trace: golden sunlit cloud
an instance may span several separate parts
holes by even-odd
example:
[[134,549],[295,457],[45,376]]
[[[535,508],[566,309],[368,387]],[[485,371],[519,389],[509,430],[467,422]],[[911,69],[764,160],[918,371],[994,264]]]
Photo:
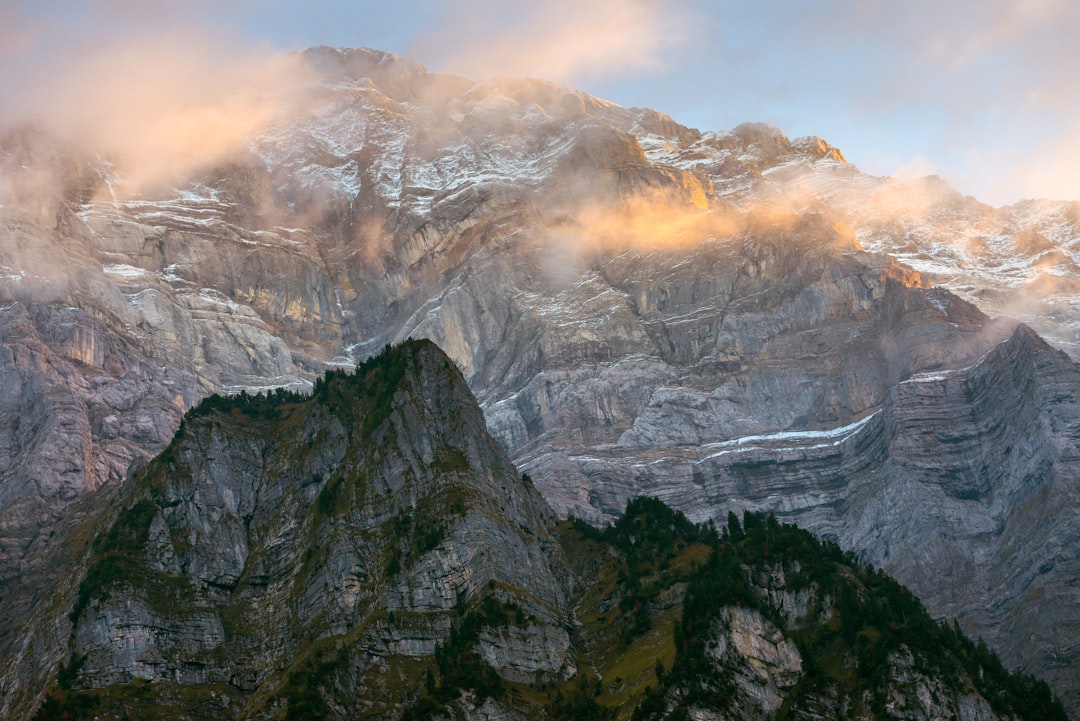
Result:
[[0,57],[15,57],[28,51],[33,47],[36,39],[36,33],[33,27],[22,18],[17,8],[0,6]]
[[448,23],[444,30],[421,39],[417,44],[418,56],[440,58],[442,69],[481,79],[493,76],[529,76],[564,83],[590,78],[610,77],[632,72],[653,72],[663,68],[662,51],[685,40],[685,21],[673,5],[649,0],[555,0],[545,3],[515,4],[509,16],[504,4],[491,0],[465,0],[452,7],[451,17],[463,20]]
[[63,66],[42,68],[14,108],[4,108],[6,119],[37,121],[61,137],[115,160],[127,190],[137,192],[140,187],[172,179],[221,160],[247,144],[253,135],[293,106],[306,87],[307,73],[298,55],[255,50],[237,51],[193,32],[178,32],[117,42],[64,60]]
[[1016,192],[1015,188],[1023,188],[1023,197],[1031,199],[1074,200],[1080,198],[1080,174],[1076,171],[1080,164],[1080,125],[1074,125],[1057,135],[1035,139],[1031,148],[1025,150],[996,147],[971,150],[965,156],[966,165],[971,169],[971,176],[962,187],[969,187],[978,181],[994,195],[1005,197]]

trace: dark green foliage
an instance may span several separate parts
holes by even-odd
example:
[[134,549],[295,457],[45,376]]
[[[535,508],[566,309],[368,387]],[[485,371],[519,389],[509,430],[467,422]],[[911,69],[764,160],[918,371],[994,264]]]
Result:
[[394,517],[392,526],[394,538],[402,538],[407,534],[412,524],[412,517],[407,511],[401,511]]
[[407,708],[401,717],[401,721],[427,721],[442,716],[446,716],[446,709],[445,705],[435,700],[431,692],[423,695]]
[[505,626],[509,621],[511,608],[491,595],[486,595],[475,608],[460,613],[460,619],[454,626],[446,643],[436,649],[435,660],[437,672],[426,686],[424,693],[409,710],[404,718],[427,718],[436,710],[458,697],[462,691],[469,690],[475,693],[479,704],[489,697],[500,698],[506,694],[506,686],[502,679],[476,652],[475,645],[483,628]]
[[724,533],[729,537],[732,542],[738,542],[744,538],[743,530],[738,518],[734,512],[729,511],[727,517],[727,525]]
[[411,359],[415,356],[420,344],[408,341],[398,346],[386,345],[381,353],[366,360],[351,374],[344,371],[328,371],[322,380],[316,382],[313,396],[351,413],[356,411],[356,401],[360,400],[363,412],[360,433],[366,437],[389,417],[392,410],[392,402]]
[[73,721],[92,718],[100,702],[97,694],[89,692],[73,693],[72,688],[80,669],[87,659],[72,652],[68,664],[61,663],[58,671],[56,688],[47,696],[33,718],[33,721]]
[[548,720],[553,721],[608,721],[615,718],[617,710],[601,706],[596,700],[596,696],[599,691],[599,686],[591,688],[585,676],[581,674],[574,689],[565,695],[560,692],[548,709]]
[[480,657],[475,648],[482,629],[506,627],[512,624],[523,625],[531,619],[517,604],[500,600],[490,592],[466,610],[464,605],[459,607],[459,615],[446,642],[436,649],[434,670],[428,670],[423,693],[406,711],[401,719],[417,721],[433,717],[444,711],[447,704],[458,698],[463,691],[474,692],[478,704],[489,698],[503,698],[507,692],[507,683]]
[[705,527],[693,524],[680,512],[672,509],[658,499],[649,497],[638,497],[628,502],[625,512],[613,525],[608,526],[602,534],[604,540],[629,553],[639,552],[643,549],[656,550],[673,549],[676,545],[709,540],[711,531]]
[[418,557],[429,551],[434,549],[446,536],[447,530],[445,524],[440,521],[430,521],[426,523],[418,523],[416,529],[414,552],[414,556]]
[[346,485],[344,477],[338,476],[326,483],[320,492],[317,498],[317,506],[320,513],[324,516],[330,516],[338,512],[342,504]]
[[[735,687],[728,673],[706,657],[705,648],[717,616],[724,607],[739,606],[757,610],[783,630],[787,624],[752,586],[751,574],[779,566],[785,568],[788,587],[794,589],[816,584],[835,600],[830,621],[784,631],[799,646],[806,674],[785,705],[788,710],[803,695],[831,687],[855,700],[868,694],[875,714],[884,710],[889,655],[903,646],[910,650],[932,676],[959,681],[961,669],[999,714],[1065,721],[1064,710],[1045,684],[1027,676],[1010,675],[984,644],[974,645],[953,626],[939,626],[912,593],[885,574],[862,564],[834,544],[821,541],[806,531],[761,514],[745,513],[741,522],[731,513],[723,535],[700,526],[687,533],[688,520],[673,520],[673,511],[636,501],[629,506],[625,517],[604,533],[619,546],[696,541],[707,542],[713,549],[708,562],[691,575],[684,598],[682,618],[675,630],[676,662],[669,673],[656,673],[661,688],[648,692],[634,715],[635,721],[658,718],[667,711],[665,698],[676,702],[670,718],[677,718],[693,705],[722,709],[732,704]],[[666,692],[676,689],[680,692],[670,698]]]
[[58,691],[49,694],[42,703],[32,721],[77,721],[81,719],[91,719],[95,717],[95,712],[101,701],[95,693],[73,693],[65,691]]
[[[406,565],[410,564],[424,554],[434,549],[447,537],[447,524],[441,519],[418,515],[415,519],[408,511],[401,510],[392,520],[392,538],[402,541],[402,546],[408,549],[405,560]],[[401,570],[401,562],[396,553],[388,563],[387,570],[388,575],[394,575]],[[411,533],[411,545],[406,545]]]
[[287,701],[287,708],[283,721],[317,721],[335,718],[326,700],[325,686],[333,681],[334,674],[348,663],[348,651],[343,647],[335,652],[325,650],[306,660],[301,667],[290,672],[285,685],[284,694]]
[[308,397],[302,393],[279,388],[265,393],[249,394],[245,391],[233,395],[223,396],[215,393],[205,398],[185,414],[185,421],[210,415],[214,412],[228,413],[236,411],[253,418],[275,419],[280,417],[280,408],[285,405],[306,401]]
[[352,372],[341,370],[327,370],[323,377],[316,379],[311,396],[281,388],[255,395],[243,391],[232,396],[210,395],[186,413],[184,423],[216,413],[239,414],[252,419],[278,419],[285,406],[303,403],[315,399],[346,413],[348,417],[362,417],[360,432],[365,436],[387,419],[392,408],[392,401],[410,361],[428,341],[408,341],[395,345],[386,345],[381,353],[364,361]]
[[60,689],[67,690],[71,689],[77,677],[79,671],[85,663],[86,659],[85,655],[81,656],[72,651],[68,664],[61,663],[57,677],[57,684]]
[[455,472],[466,473],[470,472],[470,465],[467,457],[463,451],[458,448],[446,445],[440,448],[432,465],[436,469],[445,473]]
[[676,583],[688,580],[687,576],[670,571],[669,564],[683,547],[692,543],[707,542],[716,535],[711,528],[695,526],[681,513],[673,510],[655,498],[637,498],[630,501],[622,517],[602,531],[597,531],[580,521],[575,521],[575,527],[590,538],[611,544],[624,553],[624,566],[619,573],[619,579],[625,592],[618,605],[625,621],[620,633],[623,642],[627,643],[647,632],[651,627],[649,605],[661,593]]
[[148,538],[150,525],[158,509],[150,500],[142,500],[122,512],[106,534],[95,539],[93,546],[93,556],[86,574],[80,585],[74,606],[69,615],[73,624],[77,622],[89,601],[95,598],[103,598],[110,585],[137,577],[144,566],[143,556]]

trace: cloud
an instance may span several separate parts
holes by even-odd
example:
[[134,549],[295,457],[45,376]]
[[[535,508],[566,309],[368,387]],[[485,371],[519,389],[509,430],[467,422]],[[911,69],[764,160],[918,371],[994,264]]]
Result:
[[241,49],[190,28],[151,35],[138,34],[95,46],[74,46],[66,53],[43,60],[21,83],[21,93],[1,110],[3,123],[36,122],[66,141],[113,159],[131,189],[174,178],[220,160],[245,146],[252,135],[294,105],[305,87],[306,75],[299,56],[249,48]]
[[553,0],[541,3],[505,3],[498,0],[461,0],[447,7],[441,29],[417,39],[413,51],[417,56],[430,59],[441,69],[480,79],[496,76],[531,76],[562,83],[616,77],[630,73],[655,73],[665,68],[664,52],[685,40],[687,18],[681,11],[658,0]]
[[[1080,115],[1080,91],[1075,81],[1075,68],[1080,65],[1080,4],[1066,0],[960,0],[948,3],[920,0],[900,4],[883,0],[825,0],[819,3],[795,3],[785,21],[770,27],[768,58],[774,61],[787,53],[789,66],[779,102],[787,114],[773,121],[787,127],[795,125],[826,135],[860,165],[875,154],[927,158],[964,193],[972,193],[989,202],[1002,203],[1037,194],[1063,198],[1071,189],[1032,182],[1040,177],[1040,169],[1058,164],[1057,150],[1070,145],[1072,119]],[[995,163],[972,164],[979,155],[1006,154],[1018,165]],[[751,76],[773,72],[764,62],[748,71]]]
[[0,58],[7,57],[15,57],[23,54],[30,50],[35,44],[38,34],[37,30],[31,22],[24,17],[17,6],[0,6]]
[[1053,133],[1030,138],[1024,143],[1014,147],[991,146],[969,148],[965,156],[965,165],[970,174],[961,181],[961,187],[980,186],[981,197],[1010,202],[1023,198],[1061,200],[1080,200],[1080,173],[1076,172],[1080,164],[1080,124],[1074,124]]

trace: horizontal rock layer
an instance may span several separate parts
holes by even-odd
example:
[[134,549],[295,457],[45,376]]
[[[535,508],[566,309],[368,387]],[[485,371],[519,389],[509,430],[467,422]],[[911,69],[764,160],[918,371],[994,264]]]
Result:
[[[186,408],[208,392],[307,387],[326,368],[350,366],[392,341],[426,336],[447,350],[480,400],[489,427],[558,511],[597,520],[612,517],[635,492],[659,493],[700,520],[745,507],[772,508],[886,566],[928,598],[936,614],[959,616],[1014,663],[1055,680],[1073,710],[1080,701],[1067,670],[1079,652],[1039,618],[1072,628],[1078,621],[1071,559],[1076,533],[1070,362],[1041,346],[1030,363],[995,347],[1015,325],[989,322],[975,306],[1016,309],[1069,349],[1069,315],[1016,306],[1015,289],[1041,283],[1053,308],[1065,308],[1076,222],[1070,205],[1026,204],[995,211],[929,181],[907,185],[863,175],[817,137],[791,140],[772,127],[749,124],[730,132],[700,133],[652,110],[626,109],[540,81],[472,81],[434,74],[387,54],[321,48],[305,55],[321,75],[309,107],[253,138],[249,148],[161,193],[125,194],[120,169],[31,129],[4,135],[0,219],[0,355],[5,380],[0,392],[0,648],[15,654],[40,573],[53,574],[64,554],[57,544],[88,510],[110,504],[132,462],[161,451]],[[190,561],[227,588],[244,556],[238,523],[225,517],[233,555]],[[446,599],[452,590],[427,577],[421,596]],[[966,300],[927,285],[930,279],[946,279]],[[1004,261],[1019,254],[1035,258],[1021,267]],[[408,643],[432,644],[427,630]],[[892,251],[925,274],[896,263]]]

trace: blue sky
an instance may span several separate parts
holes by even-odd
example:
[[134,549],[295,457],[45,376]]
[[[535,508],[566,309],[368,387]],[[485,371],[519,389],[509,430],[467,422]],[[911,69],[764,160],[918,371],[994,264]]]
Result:
[[869,173],[910,175],[941,174],[958,189],[997,205],[1028,197],[1080,198],[1080,82],[1080,4],[1072,0],[955,1],[807,0],[740,2],[688,0],[559,0],[519,2],[488,0],[398,0],[394,2],[194,0],[185,3],[127,0],[0,0],[0,103],[17,108],[21,98],[88,64],[87,58],[129,42],[153,43],[157,36],[184,30],[192,57],[270,53],[320,45],[377,47],[415,58],[434,71],[450,71],[478,78],[489,75],[526,74],[554,80],[622,104],[655,107],[702,131],[728,129],[746,120],[766,120],[793,136],[817,134],[841,148],[850,160]]

